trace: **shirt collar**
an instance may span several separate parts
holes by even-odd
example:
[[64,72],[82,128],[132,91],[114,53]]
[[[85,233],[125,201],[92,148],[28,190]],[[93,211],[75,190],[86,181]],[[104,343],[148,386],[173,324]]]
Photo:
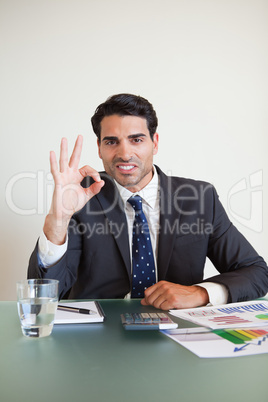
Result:
[[115,180],[114,181],[123,200],[124,204],[126,204],[127,200],[132,196],[136,195],[140,195],[145,202],[153,209],[155,209],[158,198],[159,182],[159,178],[156,170],[153,164],[153,176],[151,180],[144,188],[139,191],[135,193],[133,193],[126,188],[122,186]]

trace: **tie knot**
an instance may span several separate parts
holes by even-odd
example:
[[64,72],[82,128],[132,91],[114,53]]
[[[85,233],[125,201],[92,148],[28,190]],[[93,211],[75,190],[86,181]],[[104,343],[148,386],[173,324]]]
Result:
[[137,196],[131,197],[129,198],[128,201],[131,205],[135,211],[136,213],[140,211],[142,211],[142,199],[139,195],[135,195]]

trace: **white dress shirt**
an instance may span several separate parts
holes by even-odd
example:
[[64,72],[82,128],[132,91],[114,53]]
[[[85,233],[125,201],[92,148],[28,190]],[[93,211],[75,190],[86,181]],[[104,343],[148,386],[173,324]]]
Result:
[[[133,193],[115,181],[115,183],[122,198],[124,205],[128,227],[130,256],[132,257],[132,231],[135,214],[133,208],[127,200],[132,196],[139,194],[143,201],[143,211],[147,219],[148,223],[154,256],[156,271],[156,281],[158,277],[157,265],[158,237],[160,221],[159,184],[159,177],[154,167],[153,166],[154,171],[153,178],[143,189],[136,193]],[[41,263],[46,269],[53,265],[59,261],[67,250],[68,239],[68,235],[63,245],[55,245],[48,240],[42,231],[38,244],[38,255]],[[196,284],[206,289],[208,293],[210,304],[215,305],[224,304],[227,302],[228,292],[225,286],[223,285],[211,282]],[[130,299],[130,293],[125,297]]]

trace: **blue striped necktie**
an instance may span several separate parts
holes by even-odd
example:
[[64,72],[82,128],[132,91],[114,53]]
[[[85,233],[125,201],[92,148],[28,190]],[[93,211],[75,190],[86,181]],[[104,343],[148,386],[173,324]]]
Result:
[[144,298],[144,290],[156,283],[156,279],[154,259],[148,223],[142,209],[142,200],[140,196],[135,196],[128,199],[128,201],[132,206],[135,211],[135,218],[133,226],[132,251],[132,287],[131,298]]

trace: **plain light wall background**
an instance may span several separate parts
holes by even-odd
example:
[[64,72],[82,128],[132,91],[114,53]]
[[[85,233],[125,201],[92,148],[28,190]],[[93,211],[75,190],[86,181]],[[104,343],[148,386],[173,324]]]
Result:
[[[52,148],[58,152],[61,137],[66,135],[72,148],[77,134],[84,134],[84,146],[81,165],[88,164],[101,171],[103,165],[97,155],[96,138],[91,128],[90,119],[97,105],[114,93],[129,92],[146,97],[155,107],[159,120],[160,149],[155,161],[165,173],[209,181],[214,184],[232,221],[264,258],[268,259],[267,241],[268,229],[267,225],[268,171],[267,161],[268,51],[268,2],[259,0],[45,0],[0,0],[1,82],[1,259],[0,300],[12,300],[16,299],[15,282],[26,277],[28,259],[41,230],[51,195],[52,183],[49,173],[49,152]],[[209,263],[206,269],[206,277],[214,271]]]

